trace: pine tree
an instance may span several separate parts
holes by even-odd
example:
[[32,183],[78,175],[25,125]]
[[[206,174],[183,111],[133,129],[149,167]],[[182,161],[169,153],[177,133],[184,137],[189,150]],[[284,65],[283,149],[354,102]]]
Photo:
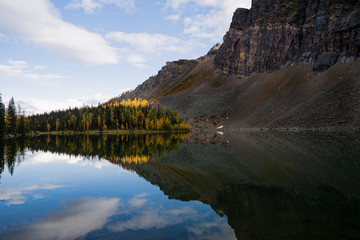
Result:
[[1,94],[0,95],[0,138],[5,135],[6,126],[5,123],[5,106],[2,101]]
[[6,123],[7,133],[15,135],[16,133],[16,128],[17,120],[16,111],[15,102],[13,98],[10,99],[9,103],[6,116]]

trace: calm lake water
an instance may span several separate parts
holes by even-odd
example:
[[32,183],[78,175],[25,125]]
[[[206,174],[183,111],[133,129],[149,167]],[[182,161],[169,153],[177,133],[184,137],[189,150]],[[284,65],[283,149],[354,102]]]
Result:
[[360,239],[360,143],[358,134],[320,133],[239,133],[228,134],[207,134],[189,137],[185,135],[93,136],[44,136],[14,141],[0,142],[0,239],[225,239]]

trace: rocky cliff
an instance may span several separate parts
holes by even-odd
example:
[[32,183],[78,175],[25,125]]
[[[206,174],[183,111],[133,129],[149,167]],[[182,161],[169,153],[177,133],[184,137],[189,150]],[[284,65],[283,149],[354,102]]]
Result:
[[178,109],[181,117],[189,120],[193,127],[212,128],[223,125],[229,129],[248,128],[289,128],[360,129],[360,1],[352,0],[253,0],[251,9],[236,9],[229,31],[225,35],[223,44],[214,46],[206,55],[195,60],[182,60],[166,64],[157,75],[150,78],[125,97],[143,97],[155,103],[160,103],[166,107]]
[[360,1],[354,0],[276,0],[253,0],[251,9],[237,9],[235,13],[229,30],[224,37],[224,41],[215,59],[216,66],[230,74],[239,74],[247,76],[254,72],[263,71],[273,71],[290,64],[308,62],[312,63],[314,71],[323,71],[338,62],[349,62],[360,56]]

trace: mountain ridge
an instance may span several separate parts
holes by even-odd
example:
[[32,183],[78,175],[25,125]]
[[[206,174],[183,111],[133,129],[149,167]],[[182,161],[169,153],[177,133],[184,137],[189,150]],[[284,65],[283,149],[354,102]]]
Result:
[[224,36],[224,44],[214,46],[206,55],[194,60],[183,60],[167,63],[155,76],[151,77],[133,91],[126,94],[124,98],[143,97],[155,104],[159,103],[169,108],[178,109],[180,117],[185,118],[195,128],[212,128],[223,125],[228,129],[251,128],[285,128],[308,129],[320,128],[329,129],[359,129],[360,119],[360,3],[352,0],[329,0],[265,1],[253,0],[251,9],[236,9],[229,31]]

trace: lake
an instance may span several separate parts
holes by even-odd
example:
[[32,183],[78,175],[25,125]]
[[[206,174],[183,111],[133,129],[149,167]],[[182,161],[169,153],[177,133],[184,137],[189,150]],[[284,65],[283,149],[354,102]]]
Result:
[[180,134],[124,135],[120,136],[104,135],[44,136],[0,142],[0,239],[225,239],[360,239],[360,142],[358,133],[298,132],[294,133],[246,132],[224,133]]

